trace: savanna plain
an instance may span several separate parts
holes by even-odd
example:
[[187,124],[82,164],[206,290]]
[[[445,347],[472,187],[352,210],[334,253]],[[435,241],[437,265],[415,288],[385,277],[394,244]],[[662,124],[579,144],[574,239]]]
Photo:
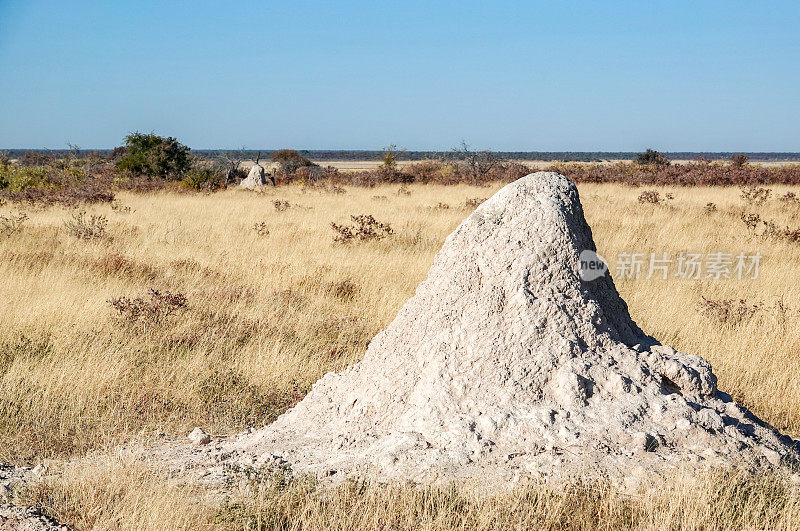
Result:
[[[800,496],[796,487],[776,475],[753,476],[730,470],[668,480],[649,491],[633,494],[616,490],[612,485],[576,481],[570,486],[523,485],[496,492],[477,491],[458,485],[373,484],[350,480],[333,487],[277,470],[258,471],[248,486],[221,495],[161,474],[140,457],[135,448],[185,436],[195,425],[218,437],[267,424],[302,398],[319,377],[359,361],[373,335],[387,325],[419,284],[446,236],[480,203],[503,185],[382,184],[374,187],[285,185],[252,192],[232,189],[216,193],[120,192],[112,203],[88,205],[83,213],[61,206],[0,205],[4,221],[0,252],[0,462],[43,467],[40,481],[13,494],[19,504],[35,505],[54,518],[79,529],[299,529],[329,527],[358,529],[545,528],[596,529],[796,529],[800,524]],[[712,362],[721,388],[783,433],[800,437],[800,243],[786,227],[800,227],[800,204],[791,194],[797,187],[771,184],[769,196],[743,193],[739,187],[653,187],[647,192],[629,185],[581,183],[579,192],[600,253],[614,264],[618,254],[741,253],[762,255],[758,278],[687,279],[671,274],[625,279],[615,274],[615,282],[639,326],[659,340]],[[367,239],[343,238],[330,224],[345,225],[364,214],[391,228]]]

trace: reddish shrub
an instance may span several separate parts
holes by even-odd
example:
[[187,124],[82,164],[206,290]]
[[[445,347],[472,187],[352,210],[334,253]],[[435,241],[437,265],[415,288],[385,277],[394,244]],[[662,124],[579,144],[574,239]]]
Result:
[[161,292],[150,287],[147,297],[138,297],[131,299],[127,297],[109,298],[108,303],[126,320],[132,322],[159,323],[177,311],[187,307],[187,299],[182,293]]

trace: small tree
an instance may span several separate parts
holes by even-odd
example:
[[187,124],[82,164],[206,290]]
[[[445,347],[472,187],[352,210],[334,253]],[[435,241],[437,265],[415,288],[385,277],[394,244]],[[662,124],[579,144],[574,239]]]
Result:
[[[242,162],[246,160],[247,156],[245,148],[243,147],[237,151],[221,151],[216,158],[216,163],[219,167],[221,172],[224,176],[225,184],[235,183],[243,179],[247,176],[247,172],[240,167]],[[258,156],[260,157],[260,152]]]
[[738,167],[742,167],[746,165],[749,161],[749,157],[747,155],[739,153],[732,156],[731,158],[731,162],[734,166]]
[[135,132],[128,135],[125,139],[125,149],[116,162],[118,170],[129,171],[137,174],[174,180],[178,178],[191,168],[190,149],[182,144],[172,137],[162,137],[151,133],[147,134]]
[[479,184],[489,180],[492,170],[501,163],[493,152],[489,150],[477,151],[472,150],[466,141],[462,140],[461,145],[453,150],[455,157],[459,160],[463,162],[466,167],[470,181],[474,184]]
[[635,160],[636,164],[645,165],[666,166],[670,164],[669,160],[664,154],[649,148],[646,151],[638,154]]
[[296,150],[288,149],[282,149],[272,153],[271,160],[279,165],[280,171],[285,174],[293,174],[299,169],[305,167],[313,167],[317,165],[301,155]]
[[397,169],[397,162],[399,158],[406,151],[398,148],[394,143],[382,149],[381,161],[382,159],[381,169],[389,170],[393,171]]

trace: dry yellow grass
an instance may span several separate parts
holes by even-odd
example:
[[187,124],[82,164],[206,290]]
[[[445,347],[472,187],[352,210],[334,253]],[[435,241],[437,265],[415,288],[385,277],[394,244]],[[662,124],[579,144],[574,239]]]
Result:
[[[61,208],[27,209],[29,218],[17,233],[0,238],[0,400],[0,461],[35,463],[44,458],[64,459],[158,432],[181,435],[196,424],[218,434],[269,421],[300,397],[324,373],[358,361],[371,337],[387,324],[414,290],[447,234],[470,212],[467,199],[489,197],[498,187],[411,185],[410,195],[398,194],[398,187],[348,188],[344,195],[284,186],[261,194],[232,191],[211,195],[119,194],[118,201],[125,209],[97,206],[88,210],[108,217],[108,239],[77,240],[63,227],[71,212]],[[760,206],[745,206],[736,188],[660,188],[675,195],[669,205],[641,205],[636,201],[641,190],[618,185],[580,185],[582,200],[601,255],[612,260],[621,252],[759,252],[763,255],[760,278],[751,280],[617,279],[617,285],[640,326],[659,340],[708,359],[714,366],[722,389],[783,431],[800,436],[800,283],[797,278],[800,244],[752,237],[738,216],[745,208],[783,225],[800,226],[800,205],[772,201]],[[398,528],[425,527],[568,527],[585,520],[585,527],[715,528],[727,523],[745,525],[737,496],[762,496],[752,504],[752,527],[794,526],[800,514],[795,496],[776,483],[750,482],[737,491],[737,480],[709,476],[690,489],[681,483],[641,499],[624,498],[605,487],[550,493],[540,489],[491,497],[396,486],[337,491],[335,496],[321,496],[299,483],[221,512],[199,503],[195,489],[168,484],[126,460],[101,471],[72,466],[63,477],[32,496],[80,527],[166,527],[243,526],[253,514],[293,516],[298,524],[366,527],[393,522]],[[145,295],[149,287],[186,294],[189,308],[158,323],[131,323],[121,319],[107,301],[112,297]],[[396,234],[382,241],[334,244],[330,222],[347,222],[350,214],[366,213],[392,225]],[[697,311],[702,297],[763,303],[765,309],[739,323],[721,323]],[[272,206],[276,199],[292,205],[282,212]],[[717,203],[716,213],[703,211],[707,202]],[[789,310],[775,309],[780,300]]]
[[383,485],[346,482],[334,488],[322,488],[307,479],[284,483],[276,476],[253,482],[249,489],[224,499],[211,499],[199,488],[159,478],[133,456],[113,455],[102,460],[73,466],[56,480],[33,487],[20,496],[20,501],[41,506],[54,517],[79,529],[399,529],[407,530],[492,529],[570,529],[593,530],[627,529],[700,530],[761,529],[790,530],[800,525],[800,495],[774,476],[754,477],[718,473],[676,478],[639,495],[625,495],[604,484],[582,485],[578,483],[552,490],[543,485],[529,485],[508,491],[488,492],[455,486],[418,486],[402,483]]

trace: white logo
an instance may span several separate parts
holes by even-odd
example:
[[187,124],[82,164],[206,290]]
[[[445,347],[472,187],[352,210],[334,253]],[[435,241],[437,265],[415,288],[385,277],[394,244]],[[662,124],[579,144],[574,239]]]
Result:
[[583,250],[580,254],[578,260],[578,270],[581,280],[588,282],[592,281],[605,275],[608,270],[607,264],[604,258],[595,252],[590,250]]

